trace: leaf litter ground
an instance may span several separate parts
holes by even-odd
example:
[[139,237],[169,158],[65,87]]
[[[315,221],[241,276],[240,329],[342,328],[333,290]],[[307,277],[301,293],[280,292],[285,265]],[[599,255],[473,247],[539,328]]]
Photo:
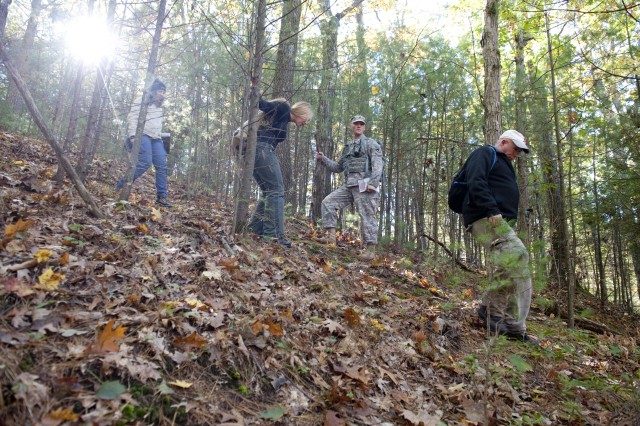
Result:
[[[611,310],[590,324],[601,324],[606,333],[567,328],[565,322],[534,307],[528,326],[541,343],[539,347],[485,335],[475,315],[478,275],[460,272],[448,264],[436,264],[417,252],[384,250],[373,261],[358,261],[356,248],[348,241],[336,248],[317,243],[314,230],[301,218],[288,218],[288,234],[295,242],[291,250],[248,236],[231,237],[232,201],[213,194],[200,194],[172,185],[174,208],[158,210],[153,206],[153,173],[149,173],[136,183],[130,202],[116,201],[113,170],[125,171],[122,161],[99,159],[94,166],[98,176],[87,186],[109,218],[101,220],[90,217],[72,187],[54,188],[55,162],[46,143],[0,132],[3,157],[0,161],[0,209],[3,225],[0,278],[0,422],[11,425],[140,424],[246,425],[265,424],[318,425],[481,425],[504,424],[638,425],[640,421],[640,360],[638,318]],[[587,310],[595,303],[586,297],[578,302]]]

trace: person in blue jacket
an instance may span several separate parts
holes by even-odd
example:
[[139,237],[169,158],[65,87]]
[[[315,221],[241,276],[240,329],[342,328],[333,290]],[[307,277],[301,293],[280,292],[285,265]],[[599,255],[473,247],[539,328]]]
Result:
[[512,161],[524,153],[530,152],[524,136],[516,130],[508,130],[500,136],[494,146],[483,146],[470,154],[466,167],[466,176],[468,191],[463,207],[463,216],[464,224],[474,237],[486,250],[491,281],[482,296],[478,314],[489,331],[525,342],[536,343],[526,332],[526,319],[530,309],[532,290],[528,251],[511,226],[517,219],[520,193]]
[[271,239],[288,248],[292,244],[285,238],[284,229],[284,186],[282,174],[279,162],[275,154],[276,146],[287,138],[289,123],[293,122],[299,127],[306,125],[312,118],[313,114],[310,104],[306,102],[297,102],[291,106],[284,98],[267,101],[260,98],[259,108],[263,113],[263,118],[257,132],[257,140],[255,162],[253,176],[261,190],[262,194],[248,224],[248,230],[266,239]]

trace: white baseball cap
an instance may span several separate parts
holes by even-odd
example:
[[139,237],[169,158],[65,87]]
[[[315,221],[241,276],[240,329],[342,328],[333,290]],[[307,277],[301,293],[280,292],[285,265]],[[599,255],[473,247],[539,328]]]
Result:
[[512,141],[518,148],[522,149],[525,153],[529,153],[530,151],[529,147],[525,144],[525,137],[519,132],[515,130],[506,130],[501,136],[500,134],[499,140],[507,139]]

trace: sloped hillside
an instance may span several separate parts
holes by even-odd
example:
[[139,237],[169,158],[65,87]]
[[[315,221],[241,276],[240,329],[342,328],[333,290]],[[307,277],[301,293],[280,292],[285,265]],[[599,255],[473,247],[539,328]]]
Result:
[[98,160],[96,179],[87,185],[108,217],[102,221],[88,216],[73,187],[54,188],[50,179],[56,172],[56,161],[46,143],[0,132],[0,213],[3,225],[0,278],[0,423],[11,425],[129,425],[270,425],[640,425],[640,351],[637,319],[611,312],[611,317],[592,318],[590,322],[607,328],[605,335],[582,329],[569,330],[561,320],[534,309],[528,326],[541,343],[540,347],[485,335],[474,315],[478,275],[461,272],[412,252],[383,252],[371,262],[359,262],[356,248],[346,238],[342,246],[328,247],[315,241],[313,229],[301,218],[288,218],[288,234],[295,244],[290,250],[247,236],[231,237],[231,205],[213,194],[190,194],[172,181],[173,210],[153,208],[153,173],[137,182],[130,203],[117,202],[113,186],[124,165],[118,161]]

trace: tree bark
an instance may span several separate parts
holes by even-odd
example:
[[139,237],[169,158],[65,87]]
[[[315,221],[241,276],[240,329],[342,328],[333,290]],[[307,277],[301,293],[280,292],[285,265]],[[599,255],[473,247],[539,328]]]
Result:
[[500,0],[487,0],[484,13],[484,27],[481,45],[483,49],[484,69],[484,94],[482,101],[484,112],[483,130],[486,144],[494,145],[502,131],[501,91],[500,80],[501,65],[499,48],[498,43],[498,28]]

